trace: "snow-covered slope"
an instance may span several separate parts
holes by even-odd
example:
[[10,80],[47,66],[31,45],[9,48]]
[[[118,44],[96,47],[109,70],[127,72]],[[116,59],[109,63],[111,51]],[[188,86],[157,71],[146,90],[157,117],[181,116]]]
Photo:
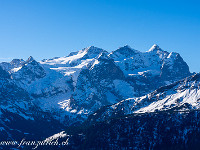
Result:
[[95,46],[91,46],[87,48],[85,48],[77,52],[73,52],[68,55],[69,56],[62,57],[58,57],[50,59],[45,59],[41,61],[40,62],[41,65],[47,68],[49,68],[58,72],[60,72],[65,76],[73,77],[72,78],[75,86],[78,77],[81,70],[86,68],[93,63],[94,63],[95,59],[102,53],[107,53],[106,51],[100,48],[94,47]]
[[58,57],[50,59],[45,59],[40,62],[42,64],[55,66],[68,67],[73,67],[78,65],[85,61],[87,59],[92,59],[96,57],[103,52],[105,51],[103,49],[92,46],[91,46],[87,48],[85,48],[77,52],[73,52],[68,55],[69,56],[62,57]]
[[98,116],[98,120],[102,120],[106,119],[110,117],[114,117],[132,114],[137,113],[161,112],[164,111],[164,112],[169,111],[176,111],[180,112],[197,110],[200,109],[200,73],[193,75],[184,79],[169,85],[161,87],[153,92],[144,96],[136,98],[130,98],[122,101],[113,105],[108,106],[98,110],[98,113],[95,113],[94,116]]
[[0,66],[5,70],[9,72],[13,69],[15,68],[19,68],[21,65],[22,67],[22,65],[25,61],[22,59],[14,59],[10,62],[4,62],[0,63]]

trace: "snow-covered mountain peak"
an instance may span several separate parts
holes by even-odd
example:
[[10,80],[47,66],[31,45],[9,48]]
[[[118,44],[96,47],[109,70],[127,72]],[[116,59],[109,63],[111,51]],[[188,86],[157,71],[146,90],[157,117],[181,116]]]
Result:
[[132,48],[128,45],[124,45],[126,46],[120,47],[115,51],[113,52],[118,52],[122,54],[127,54],[129,53],[132,54],[140,52]]
[[121,60],[131,57],[137,54],[142,53],[136,50],[131,48],[130,46],[126,45],[122,47],[120,47],[116,50],[110,53],[109,56],[114,59],[118,61]]
[[31,55],[26,61],[26,63],[30,62],[35,61],[35,60]]
[[101,49],[99,48],[94,46],[90,46],[86,48],[83,49],[86,50],[90,50]]
[[31,55],[25,62],[23,62],[17,66],[13,66],[9,72],[10,72],[12,78],[17,81],[17,83],[20,87],[23,84],[27,85],[34,81],[36,81],[36,79],[42,78],[46,75],[45,71],[41,65],[35,60],[34,59]]
[[156,44],[155,44],[148,50],[148,52],[159,51],[157,50],[162,51],[164,51]]
[[12,65],[17,67],[18,66],[25,62],[23,59],[14,59],[9,63]]
[[129,49],[133,49],[128,45],[127,44],[119,48],[124,48],[127,49],[125,48]]
[[82,62],[83,64],[85,60],[86,64],[89,60],[96,58],[103,52],[107,53],[107,51],[103,50],[103,49],[92,46],[88,47],[76,52],[72,52],[67,56],[63,57],[59,57],[51,59],[46,59],[40,62],[42,64],[48,65],[52,65],[60,67],[72,67],[80,65]]
[[79,52],[83,52],[89,55],[97,55],[103,52],[104,50],[100,48],[94,46],[90,46],[86,48],[85,48],[81,51]]

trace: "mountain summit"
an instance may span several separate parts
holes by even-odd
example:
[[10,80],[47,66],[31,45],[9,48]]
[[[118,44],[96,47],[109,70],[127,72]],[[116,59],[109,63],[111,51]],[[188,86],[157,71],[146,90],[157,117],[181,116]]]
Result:
[[147,51],[150,52],[154,51],[163,50],[156,44],[155,44]]
[[114,51],[109,54],[110,57],[116,60],[120,60],[119,61],[126,58],[133,56],[138,53],[139,53],[139,51],[132,49],[130,46],[126,45],[122,47],[121,47]]

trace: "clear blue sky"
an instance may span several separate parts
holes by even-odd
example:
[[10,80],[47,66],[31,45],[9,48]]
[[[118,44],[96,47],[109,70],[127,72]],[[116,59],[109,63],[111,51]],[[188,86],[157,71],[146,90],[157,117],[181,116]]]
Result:
[[174,51],[180,53],[189,66],[191,71],[200,72],[200,2],[197,0],[138,0],[0,0],[0,62],[14,58],[21,58],[25,59],[31,55],[37,60],[45,58],[51,58],[57,56],[66,56],[72,51],[76,51],[88,46],[93,45],[111,51],[116,49],[121,46],[127,44],[134,48],[142,51],[146,51],[155,43],[159,45],[162,49],[169,51]]

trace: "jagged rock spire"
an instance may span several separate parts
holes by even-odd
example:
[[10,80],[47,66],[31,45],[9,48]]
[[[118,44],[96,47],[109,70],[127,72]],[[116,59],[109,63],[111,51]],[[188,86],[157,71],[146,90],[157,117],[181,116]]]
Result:
[[27,62],[30,62],[34,60],[34,59],[31,55],[27,60]]

